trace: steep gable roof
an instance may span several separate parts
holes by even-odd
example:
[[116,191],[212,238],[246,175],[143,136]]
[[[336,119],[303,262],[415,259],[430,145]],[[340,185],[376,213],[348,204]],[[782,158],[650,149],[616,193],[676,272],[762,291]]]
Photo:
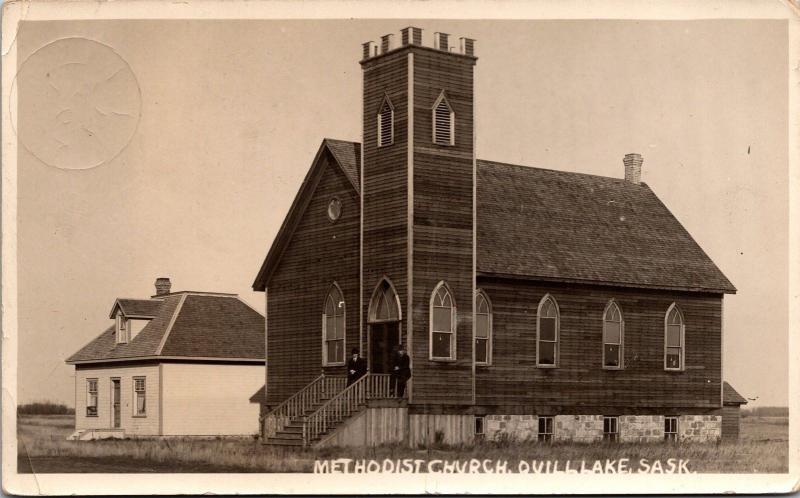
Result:
[[483,274],[681,290],[721,292],[735,292],[735,288],[646,184],[636,184],[620,179],[505,164],[479,160],[477,175],[477,270]]
[[360,196],[361,145],[358,143],[325,138],[320,146],[309,170],[301,185],[285,218],[253,283],[253,289],[263,291],[284,250],[287,245],[309,202],[323,173],[325,162],[321,160],[326,151],[330,153],[336,163],[341,169],[352,185],[356,195]]
[[747,404],[747,400],[743,397],[726,381],[723,384],[723,404],[728,405],[736,405]]
[[[736,293],[735,288],[646,184],[636,184],[620,179],[477,160],[477,270],[479,275],[663,289],[725,293]],[[281,252],[290,242],[293,227],[316,186],[313,181],[322,151],[328,149],[347,175],[360,175],[360,143],[325,139],[323,144],[253,284],[254,290],[265,290],[271,270],[277,266]],[[353,184],[360,196],[358,183]]]
[[68,364],[166,358],[193,358],[229,360],[264,360],[264,317],[239,299],[237,295],[183,292],[171,294],[162,299],[152,300],[159,304],[157,315],[145,325],[140,332],[127,343],[116,344],[115,325],[109,327],[98,336],[66,360]]

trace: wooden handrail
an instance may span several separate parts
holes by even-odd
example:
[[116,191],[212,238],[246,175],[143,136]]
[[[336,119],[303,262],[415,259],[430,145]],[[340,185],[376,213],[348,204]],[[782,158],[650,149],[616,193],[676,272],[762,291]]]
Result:
[[313,406],[321,401],[324,397],[333,395],[344,388],[347,379],[343,376],[327,376],[323,373],[315,379],[266,414],[264,418],[264,437],[272,437],[294,419],[305,415]]
[[320,407],[307,417],[303,424],[303,444],[307,446],[310,442],[314,441],[331,428],[351,415],[365,405],[368,399],[390,398],[390,388],[391,376],[387,374],[376,374],[368,373],[324,403]]

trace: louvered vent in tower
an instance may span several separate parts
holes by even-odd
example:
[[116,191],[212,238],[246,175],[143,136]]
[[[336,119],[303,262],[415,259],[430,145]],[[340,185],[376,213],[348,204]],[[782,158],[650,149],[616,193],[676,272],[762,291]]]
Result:
[[378,147],[390,145],[393,143],[393,117],[394,109],[388,97],[385,97],[380,109],[378,116]]
[[454,114],[452,109],[447,101],[443,91],[433,106],[433,142],[440,145],[454,145]]

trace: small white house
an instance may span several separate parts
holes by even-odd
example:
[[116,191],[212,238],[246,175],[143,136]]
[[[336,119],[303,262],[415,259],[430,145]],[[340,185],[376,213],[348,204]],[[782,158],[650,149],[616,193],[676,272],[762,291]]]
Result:
[[170,293],[170,279],[160,277],[156,282],[156,294],[149,299],[116,299],[108,317],[114,322],[101,334],[65,361],[75,366],[75,429],[72,439],[91,439],[95,437],[252,435],[259,432],[260,400],[251,397],[263,384],[265,318],[234,294],[186,291]]

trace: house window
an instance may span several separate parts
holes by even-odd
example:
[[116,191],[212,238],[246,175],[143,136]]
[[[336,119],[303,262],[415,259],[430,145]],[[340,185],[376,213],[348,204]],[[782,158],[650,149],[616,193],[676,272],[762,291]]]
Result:
[[538,308],[537,321],[537,366],[552,367],[557,366],[559,328],[560,324],[559,313],[557,305],[554,299],[548,293],[541,301]]
[[455,360],[455,328],[456,310],[450,293],[445,283],[441,281],[433,291],[430,304],[430,359],[435,360]]
[[323,332],[323,365],[327,366],[334,365],[344,364],[345,350],[345,304],[341,290],[335,282],[326,297],[322,322]]
[[664,439],[667,441],[678,441],[678,417],[673,416],[665,417]]
[[668,309],[665,320],[665,339],[664,366],[666,370],[683,370],[685,355],[684,342],[685,328],[683,316],[680,310],[674,302]]
[[485,365],[491,364],[492,330],[492,316],[491,305],[485,293],[479,290],[476,296],[475,329],[475,360],[476,364]]
[[86,413],[87,417],[98,417],[98,379],[87,379],[87,390]]
[[538,417],[538,440],[544,442],[548,442],[552,441],[553,435],[553,417]]
[[618,427],[618,417],[614,416],[614,417],[605,416],[603,419],[603,437],[604,441],[617,442],[619,434]]
[[476,415],[474,419],[475,424],[474,427],[474,432],[475,436],[483,437],[485,434],[485,417]]
[[133,377],[134,389],[134,400],[133,407],[134,411],[133,416],[146,416],[146,381],[145,377]]
[[394,108],[387,95],[384,99],[379,111],[377,118],[377,128],[378,146],[381,147],[391,145],[393,141]]
[[432,110],[433,130],[433,143],[440,145],[446,145],[450,146],[454,145],[454,124],[455,118],[453,110],[445,96],[443,90],[435,102]]
[[623,332],[624,324],[621,312],[617,304],[612,300],[607,306],[603,318],[603,367],[609,369],[618,369],[622,368],[623,356]]
[[128,321],[122,313],[118,312],[116,316],[116,344],[124,344],[128,342],[129,338],[129,332]]

